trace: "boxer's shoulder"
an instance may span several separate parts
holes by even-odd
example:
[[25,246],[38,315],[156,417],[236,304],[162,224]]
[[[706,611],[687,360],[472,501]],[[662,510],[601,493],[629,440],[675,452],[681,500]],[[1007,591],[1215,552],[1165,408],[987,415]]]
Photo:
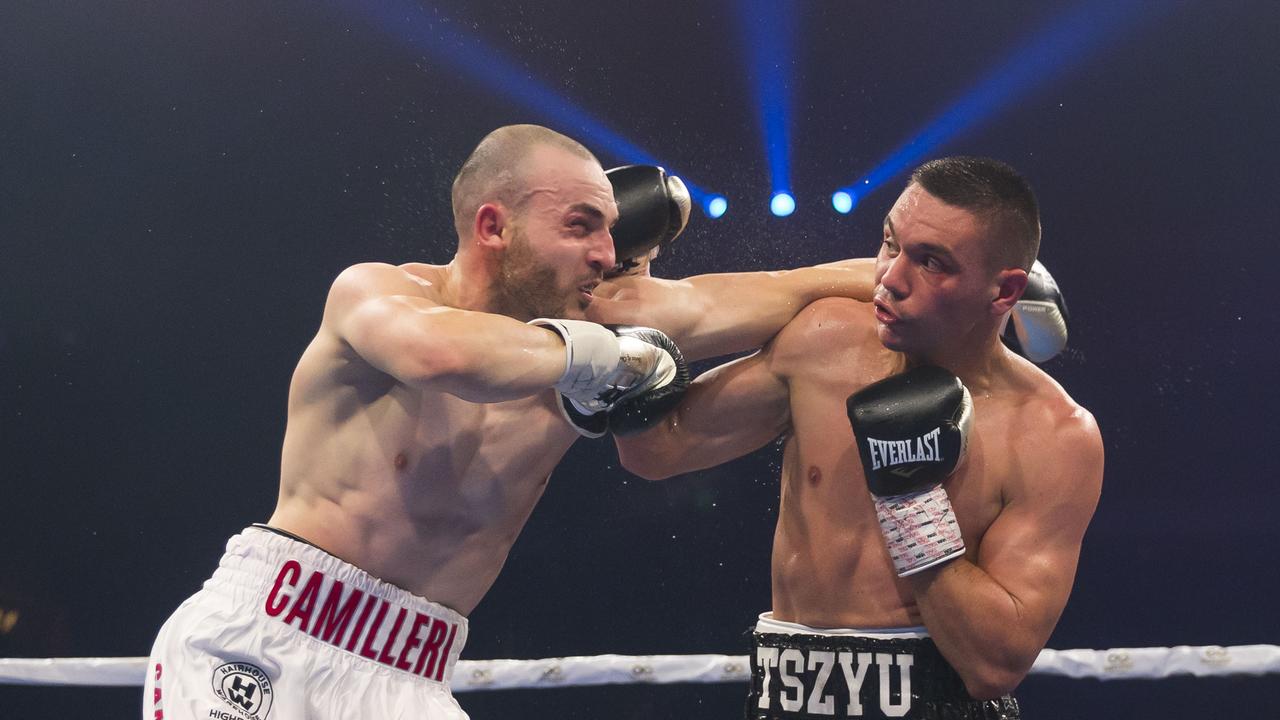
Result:
[[1096,433],[1096,423],[1090,413],[1072,398],[1058,382],[1040,368],[1021,357],[1010,353],[1014,366],[1010,384],[1011,390],[1007,395],[1008,401],[1016,410],[1027,427],[1043,429],[1052,434],[1075,429],[1083,431],[1091,429]]
[[353,265],[343,270],[334,280],[330,288],[326,302],[326,316],[352,309],[365,301],[381,297],[404,296],[416,298],[434,304],[443,304],[441,292],[446,276],[445,267],[414,263],[399,266],[383,263],[367,262]]
[[400,265],[378,262],[365,262],[352,265],[343,270],[334,281],[334,287],[348,287],[352,286],[394,290],[409,287],[428,287],[441,284],[445,279],[447,270],[445,266],[432,265],[423,263],[408,263]]
[[1103,446],[1098,424],[1092,414],[1072,398],[1060,384],[1029,362],[1018,358],[1024,369],[1018,372],[1013,390],[1005,396],[1004,402],[1010,411],[1008,416],[1001,414],[999,421],[1010,435],[1013,451],[1032,467],[1053,467],[1067,469],[1085,485],[1092,485],[1085,476],[1094,477],[1100,482]]
[[883,349],[876,340],[874,320],[869,304],[847,298],[829,297],[811,303],[783,328],[773,342],[772,352],[775,360],[780,366],[797,370],[814,366],[829,366],[834,358],[849,360],[849,354],[868,349]]

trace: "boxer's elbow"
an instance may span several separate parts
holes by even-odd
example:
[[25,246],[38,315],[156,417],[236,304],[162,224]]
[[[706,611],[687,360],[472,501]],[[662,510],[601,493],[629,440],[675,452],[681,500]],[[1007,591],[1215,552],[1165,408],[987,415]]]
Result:
[[624,469],[646,480],[654,481],[668,479],[679,472],[643,450],[623,450],[623,443],[619,441],[619,459]]
[[976,700],[994,700],[1009,694],[1020,684],[1030,669],[1030,663],[1015,663],[986,662],[969,665],[959,673],[968,693]]
[[615,437],[620,462],[624,469],[644,479],[653,481],[666,479],[683,472],[664,437],[666,431],[661,423],[655,427],[638,434],[624,437]]
[[965,678],[965,687],[970,696],[979,701],[994,700],[1012,692],[1019,682],[1010,682],[1007,677],[986,676],[979,678]]

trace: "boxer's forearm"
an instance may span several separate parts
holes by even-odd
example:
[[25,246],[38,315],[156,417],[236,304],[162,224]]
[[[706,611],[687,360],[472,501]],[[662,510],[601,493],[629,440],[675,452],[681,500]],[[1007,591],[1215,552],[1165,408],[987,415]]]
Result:
[[621,463],[628,470],[647,479],[656,480],[717,465],[741,456],[764,445],[785,431],[789,423],[789,398],[786,385],[769,371],[767,356],[760,353],[725,364],[705,373],[694,382],[678,407],[660,422],[642,433],[615,437]]
[[695,276],[687,280],[706,311],[693,318],[688,339],[680,346],[695,357],[711,357],[744,351],[763,345],[810,303],[825,297],[846,297],[869,302],[874,292],[874,260],[861,259],[784,271]]
[[1020,456],[1034,458],[1035,469],[1017,481],[1002,485],[1003,509],[982,534],[980,544],[961,558],[907,578],[924,620],[940,650],[962,676],[973,695],[999,695],[1012,689],[1027,673],[1050,636],[1070,596],[1084,533],[1097,504],[1102,480],[1104,452],[1093,417],[1079,408],[1048,428],[1010,428],[1020,436]]
[[980,567],[963,557],[909,578],[926,627],[942,654],[961,676],[970,694],[979,699],[993,699],[1012,691],[1026,675],[1045,643],[1057,619],[1056,614],[1046,622],[1046,609],[1032,606],[1012,594]]
[[835,296],[870,301],[874,290],[874,261],[869,258],[784,271],[707,274],[676,281],[641,277],[618,279],[610,295],[593,304],[589,317],[600,322],[648,325],[664,331],[676,341],[687,359],[694,360],[740,352],[762,346],[807,305],[820,298]]

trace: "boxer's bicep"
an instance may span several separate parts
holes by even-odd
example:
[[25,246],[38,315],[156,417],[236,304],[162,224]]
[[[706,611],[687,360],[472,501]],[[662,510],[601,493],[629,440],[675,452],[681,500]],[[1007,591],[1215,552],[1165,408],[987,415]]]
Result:
[[1091,418],[1071,422],[1070,427],[1056,431],[1054,440],[1045,442],[1033,465],[1040,470],[1011,489],[1004,509],[983,536],[977,564],[1008,592],[1019,610],[1019,619],[1043,646],[1061,614],[1073,585],[1084,533],[1097,505],[1102,477],[1102,444]]
[[338,278],[326,309],[325,325],[366,363],[408,385],[450,393],[475,402],[493,402],[525,396],[552,386],[564,369],[565,355],[563,343],[554,333],[503,316],[446,307],[411,292],[395,275],[375,269]]
[[367,298],[349,312],[340,327],[340,336],[363,359],[371,365],[407,384],[422,385],[454,373],[463,363],[463,337],[459,334],[466,320],[457,311],[438,306],[417,298],[400,295]]
[[767,350],[718,367],[697,377],[679,406],[661,422],[645,432],[616,439],[622,464],[630,471],[650,479],[659,479],[716,465],[734,459],[761,447],[786,431],[790,421],[788,388],[784,380],[771,369]]

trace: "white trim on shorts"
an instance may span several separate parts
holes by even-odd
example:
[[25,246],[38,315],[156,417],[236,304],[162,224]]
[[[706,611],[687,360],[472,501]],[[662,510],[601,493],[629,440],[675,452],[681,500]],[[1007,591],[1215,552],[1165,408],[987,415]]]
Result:
[[778,620],[773,617],[772,611],[767,611],[760,614],[755,628],[755,632],[794,635],[798,634],[837,637],[850,636],[874,639],[920,639],[930,637],[927,629],[923,626],[891,628],[858,629],[850,628],[816,628],[797,623]]

